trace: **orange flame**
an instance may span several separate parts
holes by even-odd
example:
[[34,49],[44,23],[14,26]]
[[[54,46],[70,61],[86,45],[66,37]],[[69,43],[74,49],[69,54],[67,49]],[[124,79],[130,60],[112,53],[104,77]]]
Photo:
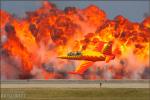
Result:
[[[144,22],[138,23],[132,22],[120,15],[116,17],[112,20],[108,19],[106,13],[98,7],[91,5],[84,9],[80,9],[73,7],[68,7],[63,10],[58,9],[55,5],[49,2],[44,2],[42,7],[32,12],[26,12],[27,17],[23,19],[17,19],[12,16],[7,12],[0,10],[1,16],[3,20],[1,20],[1,39],[5,32],[8,40],[2,43],[2,49],[10,55],[10,56],[17,57],[21,60],[21,69],[23,75],[32,74],[33,69],[39,69],[43,71],[39,72],[47,79],[52,78],[58,78],[56,73],[60,70],[64,72],[68,72],[69,68],[74,68],[77,62],[62,60],[56,58],[58,55],[65,54],[70,51],[91,50],[95,51],[97,50],[101,50],[103,46],[101,42],[102,41],[106,42],[110,41],[114,41],[113,51],[117,57],[115,61],[108,64],[109,68],[107,71],[100,67],[104,66],[99,63],[92,66],[96,66],[101,69],[96,71],[100,71],[110,73],[111,77],[101,76],[96,78],[117,78],[121,79],[125,77],[126,78],[132,78],[133,74],[140,73],[144,72],[144,69],[149,68],[149,53],[150,21],[150,17],[145,18]],[[43,64],[49,64],[45,67],[43,67]],[[90,74],[88,71],[89,78],[90,80]],[[67,76],[66,78],[73,77],[71,76]],[[52,67],[55,70],[51,70]],[[56,74],[52,74],[53,71]],[[143,78],[141,74],[140,78]],[[2,60],[4,56],[3,55]]]

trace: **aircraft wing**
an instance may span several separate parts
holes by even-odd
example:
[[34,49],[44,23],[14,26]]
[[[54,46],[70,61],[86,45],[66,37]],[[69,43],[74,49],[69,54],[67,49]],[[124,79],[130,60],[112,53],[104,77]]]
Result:
[[87,61],[85,62],[84,62],[80,65],[77,67],[76,68],[74,72],[69,72],[69,74],[82,74],[90,67],[95,63],[91,61]]

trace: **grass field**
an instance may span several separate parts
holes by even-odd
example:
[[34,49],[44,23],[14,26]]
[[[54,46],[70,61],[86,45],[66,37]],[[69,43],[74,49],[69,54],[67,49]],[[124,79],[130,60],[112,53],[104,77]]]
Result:
[[1,100],[150,100],[150,91],[147,87],[147,89],[136,89],[118,88],[117,89],[111,88],[81,88],[83,89],[75,88],[32,88],[22,89],[24,88],[18,89],[6,89],[2,88],[1,91]]

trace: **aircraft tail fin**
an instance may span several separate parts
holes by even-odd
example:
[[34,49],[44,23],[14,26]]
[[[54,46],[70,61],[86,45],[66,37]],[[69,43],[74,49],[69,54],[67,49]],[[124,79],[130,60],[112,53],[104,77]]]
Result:
[[107,55],[111,55],[112,53],[112,42],[111,41],[107,43],[106,43],[103,48],[102,51],[103,54]]

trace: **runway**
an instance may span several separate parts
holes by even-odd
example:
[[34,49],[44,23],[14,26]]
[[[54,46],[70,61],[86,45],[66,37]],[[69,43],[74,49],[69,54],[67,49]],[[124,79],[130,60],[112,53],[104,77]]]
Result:
[[74,80],[58,79],[59,80],[52,79],[54,80],[2,80],[1,83],[1,88],[150,88],[150,80]]

